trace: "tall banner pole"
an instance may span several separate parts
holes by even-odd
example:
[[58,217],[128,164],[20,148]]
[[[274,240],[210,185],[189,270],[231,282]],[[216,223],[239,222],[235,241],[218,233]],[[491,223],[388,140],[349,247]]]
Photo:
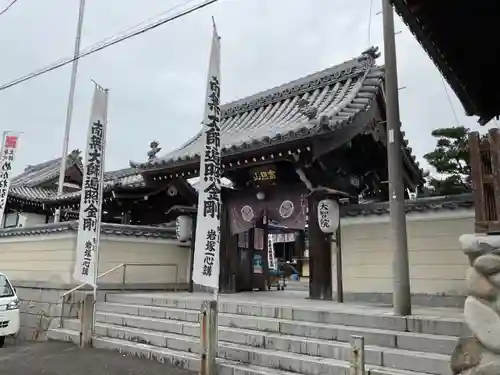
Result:
[[[60,171],[58,183],[58,190],[57,195],[59,196],[63,194],[63,190],[65,179],[65,175],[67,162],[69,142],[72,117],[77,74],[81,40],[85,6],[85,0],[80,0],[79,12],[74,49],[74,59],[72,63],[72,70],[70,84],[67,107],[66,116],[65,130],[64,134],[62,156],[60,166]],[[55,213],[54,218],[54,222],[59,222],[60,220],[61,210],[58,208]]]
[[12,171],[12,167],[16,154],[18,146],[20,133],[5,131],[3,134],[0,152],[0,220],[2,220],[0,227],[3,227],[5,220],[4,215],[10,186],[10,182]]
[[96,84],[93,100],[87,138],[82,189],[80,203],[79,223],[78,230],[76,256],[73,276],[75,280],[93,286],[95,294],[96,293],[98,273],[98,259],[104,179],[104,169],[106,141],[108,94],[108,90],[103,88]]
[[208,375],[215,375],[215,359],[217,348],[217,318],[220,262],[220,219],[222,202],[221,201],[221,173],[220,108],[220,41],[214,21],[213,26],[213,33],[206,92],[203,125],[201,136],[202,140],[200,155],[200,173],[194,254],[192,279],[193,283],[213,290],[211,300],[204,304],[205,308],[202,312],[201,337],[202,346],[201,373]]

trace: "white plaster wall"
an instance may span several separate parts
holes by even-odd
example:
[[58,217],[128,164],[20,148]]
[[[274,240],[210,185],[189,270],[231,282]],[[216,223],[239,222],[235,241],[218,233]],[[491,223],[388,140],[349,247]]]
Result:
[[[127,266],[126,283],[186,283],[189,278],[190,244],[179,245],[178,241],[140,238],[132,238],[112,236],[102,236],[99,257],[99,273],[101,274],[122,263],[133,263],[138,265]],[[37,235],[0,238],[0,271],[6,274],[13,280],[22,282],[27,281],[34,282],[60,284],[78,283],[72,278],[76,247],[76,233],[70,232],[62,234],[46,236]],[[101,278],[98,282],[105,283],[122,283],[123,270],[119,269]]]
[[11,212],[9,213],[5,213],[2,219],[2,227],[6,227],[15,225],[17,221],[18,212]]
[[[147,239],[145,238],[124,238],[111,236],[101,237],[101,242],[99,260],[99,273],[101,274],[122,263],[133,264],[127,266],[126,277],[126,283],[174,283],[179,282],[184,283],[188,282],[190,254],[190,249],[189,245],[180,245],[178,241],[174,240]],[[100,278],[99,282],[106,283],[122,283],[123,269],[120,269]]]
[[[474,232],[474,214],[472,210],[458,210],[454,211],[414,214],[407,215],[407,223],[411,286],[412,293],[419,294],[465,296],[465,277],[468,261],[461,249],[458,241],[459,235]],[[345,293],[392,293],[392,265],[393,255],[390,244],[389,233],[389,216],[377,216],[342,219],[342,242],[343,284]],[[335,244],[332,244],[333,286],[335,290],[335,281],[336,267]]]
[[[20,216],[24,218],[24,222],[23,227],[31,227],[37,225],[41,225],[45,224],[46,218],[46,216],[32,213],[21,213]],[[20,223],[22,223],[23,218],[20,218]]]
[[[2,221],[2,225],[6,225],[6,227],[10,227],[17,222],[17,226],[27,227],[31,227],[37,225],[41,225],[45,224],[47,216],[33,213],[25,213],[11,212],[4,215],[4,219]],[[19,215],[19,221],[16,220]]]
[[8,275],[9,278],[16,281],[34,281],[54,283],[70,283],[72,278],[71,276],[74,259],[75,237],[72,233],[46,236],[31,235],[33,236],[0,238],[0,271]]

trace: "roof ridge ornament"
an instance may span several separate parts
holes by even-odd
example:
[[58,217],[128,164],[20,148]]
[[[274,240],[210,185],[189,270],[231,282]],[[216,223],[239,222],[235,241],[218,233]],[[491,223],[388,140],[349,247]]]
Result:
[[161,151],[161,147],[159,147],[159,142],[157,141],[152,141],[150,144],[150,149],[147,153],[148,159],[148,161],[151,161],[155,159],[157,154]]
[[361,57],[362,58],[366,59],[367,58],[376,59],[380,57],[381,55],[381,53],[379,51],[379,47],[377,46],[372,46],[366,50],[362,52]]
[[375,60],[381,56],[381,52],[380,54],[379,49],[377,46],[373,46],[362,52],[361,56],[357,59],[362,65],[363,69],[368,69],[373,66],[375,65]]
[[315,119],[318,113],[318,109],[316,107],[312,106],[308,100],[303,98],[298,101],[297,106],[299,110],[300,113],[304,115],[310,120],[311,120]]

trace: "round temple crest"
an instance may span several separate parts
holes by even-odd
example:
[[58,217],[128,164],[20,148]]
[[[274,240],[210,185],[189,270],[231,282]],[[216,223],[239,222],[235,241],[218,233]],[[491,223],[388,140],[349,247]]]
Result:
[[251,222],[253,219],[255,215],[253,210],[251,206],[247,205],[246,205],[241,208],[241,213],[243,220],[245,220],[247,222]]
[[279,213],[282,218],[286,219],[291,217],[293,213],[294,209],[294,205],[292,201],[288,200],[286,200],[282,202],[279,208]]

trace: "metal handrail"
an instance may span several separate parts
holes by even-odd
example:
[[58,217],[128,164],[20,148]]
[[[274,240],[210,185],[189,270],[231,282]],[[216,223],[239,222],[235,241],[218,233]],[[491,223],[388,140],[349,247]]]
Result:
[[[122,263],[101,274],[97,276],[97,279],[99,279],[104,276],[120,268],[125,266],[125,263]],[[70,294],[78,290],[87,285],[88,285],[88,283],[84,283],[70,290],[63,294],[61,298],[63,298],[69,294]]]
[[[97,280],[123,267],[122,286],[122,291],[126,290],[125,289],[126,279],[126,274],[127,266],[146,266],[144,267],[153,266],[163,266],[167,267],[174,266],[175,268],[175,281],[176,287],[179,282],[179,268],[178,264],[172,263],[122,263],[97,276]],[[82,283],[76,287],[66,292],[60,297],[61,301],[61,308],[60,323],[59,327],[63,328],[64,313],[65,307],[65,302],[64,300],[66,296],[77,291],[87,285],[90,285],[87,283]],[[173,289],[176,290],[177,288]]]

